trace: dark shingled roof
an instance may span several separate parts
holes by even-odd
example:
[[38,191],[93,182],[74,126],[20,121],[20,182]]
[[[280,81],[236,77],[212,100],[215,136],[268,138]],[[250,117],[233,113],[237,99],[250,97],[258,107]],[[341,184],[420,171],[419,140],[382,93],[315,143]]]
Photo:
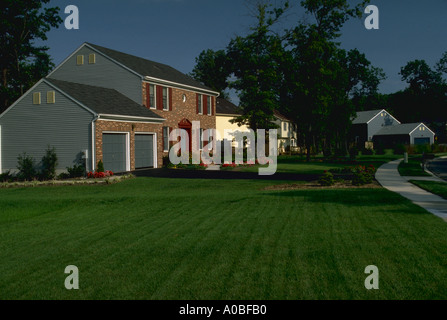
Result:
[[278,118],[279,120],[286,121],[290,121],[290,119],[285,116],[278,111],[276,110],[273,111],[274,116]]
[[159,116],[152,111],[128,98],[117,91],[116,90],[93,86],[80,84],[58,80],[50,78],[45,78],[45,80],[52,84],[70,96],[98,114],[103,114],[125,116],[150,118],[163,120],[163,118]]
[[242,114],[238,107],[229,101],[220,97],[216,99],[216,114],[233,115],[237,116]]
[[357,116],[352,122],[352,124],[363,124],[368,122],[369,121],[379,113],[384,110],[382,109],[378,109],[380,110],[374,110],[357,112]]
[[421,124],[422,123],[410,123],[406,124],[403,124],[391,126],[386,126],[381,129],[375,134],[376,136],[389,135],[405,135],[409,134]]
[[169,81],[210,91],[214,91],[213,90],[181,72],[167,65],[155,62],[142,58],[121,52],[89,43],[85,43],[88,45],[101,52],[107,56],[113,59],[142,76],[147,76]]

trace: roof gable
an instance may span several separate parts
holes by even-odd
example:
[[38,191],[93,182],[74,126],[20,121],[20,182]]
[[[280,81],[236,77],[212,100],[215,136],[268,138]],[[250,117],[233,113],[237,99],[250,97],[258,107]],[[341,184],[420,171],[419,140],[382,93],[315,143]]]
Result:
[[223,98],[217,98],[216,101],[216,114],[219,115],[233,115],[237,116],[242,114],[238,107],[231,102]]
[[44,80],[54,86],[94,112],[99,115],[113,115],[117,116],[141,118],[150,119],[158,121],[163,121],[164,119],[145,107],[136,103],[130,99],[113,89],[98,87],[58,80],[50,78]]
[[409,135],[421,125],[422,125],[434,134],[425,124],[421,123],[409,123],[405,124],[401,124],[393,126],[388,126],[384,127],[375,134],[376,136],[391,135]]
[[218,93],[213,91],[212,89],[195,80],[189,76],[168,65],[152,61],[139,57],[111,49],[89,43],[84,44],[98,51],[107,57],[141,76],[142,78],[147,77],[160,80],[164,80],[176,84],[183,85],[215,93],[216,96]]
[[352,122],[352,124],[365,124],[367,123],[376,116],[380,113],[384,111],[384,109],[380,109],[378,110],[374,110],[357,112],[356,115],[356,116]]

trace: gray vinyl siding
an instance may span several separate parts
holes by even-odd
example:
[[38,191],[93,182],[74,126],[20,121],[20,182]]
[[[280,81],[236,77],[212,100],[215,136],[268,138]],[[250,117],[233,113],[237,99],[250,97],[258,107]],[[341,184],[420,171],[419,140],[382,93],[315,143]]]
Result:
[[398,125],[399,123],[390,116],[387,112],[384,112],[383,111],[384,115],[383,118],[380,114],[373,119],[373,120],[368,123],[367,127],[368,129],[367,134],[366,141],[372,141],[372,137],[380,130],[385,126],[394,125]]
[[[10,170],[16,172],[18,154],[25,152],[36,160],[38,165],[48,146],[55,147],[58,160],[58,172],[65,171],[67,167],[72,167],[81,155],[81,151],[88,149],[91,158],[91,123],[93,119],[93,114],[67,98],[59,92],[45,83],[41,83],[33,90],[27,93],[20,102],[8,111],[0,118],[1,134],[1,143],[2,171]],[[47,91],[55,91],[55,104],[47,104],[46,97]],[[33,92],[40,92],[42,97],[41,105],[33,105]],[[91,163],[87,162],[87,169],[91,168]]]
[[[142,105],[142,79],[137,75],[111,61],[101,54],[87,47],[83,47],[55,70],[49,77],[51,78],[83,84],[108,88],[116,90],[137,103]],[[96,53],[96,63],[89,65],[89,54]],[[78,55],[84,55],[84,65],[78,65],[76,60]]]
[[410,142],[411,144],[415,144],[414,138],[429,138],[430,140],[430,144],[433,144],[434,142],[434,134],[431,132],[425,127],[425,130],[420,131],[419,128],[424,126],[419,126],[416,130],[411,133],[410,138]]

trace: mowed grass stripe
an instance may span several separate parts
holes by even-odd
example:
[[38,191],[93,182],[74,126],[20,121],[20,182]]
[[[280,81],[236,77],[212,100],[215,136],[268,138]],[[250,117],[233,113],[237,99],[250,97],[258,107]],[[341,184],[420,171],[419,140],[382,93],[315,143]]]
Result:
[[[109,186],[59,187],[1,191],[1,203],[26,202],[17,207],[19,218],[0,223],[0,298],[63,299],[392,299],[446,298],[447,293],[446,254],[445,223],[397,195],[382,189],[267,191],[262,189],[271,183],[263,181],[224,181],[149,179],[140,178]],[[364,267],[375,263],[380,269],[380,291],[367,291],[364,287]],[[64,288],[64,267],[71,263],[80,268],[80,291],[69,291]],[[7,214],[12,215],[15,207],[10,204]],[[28,213],[20,210],[34,208]]]

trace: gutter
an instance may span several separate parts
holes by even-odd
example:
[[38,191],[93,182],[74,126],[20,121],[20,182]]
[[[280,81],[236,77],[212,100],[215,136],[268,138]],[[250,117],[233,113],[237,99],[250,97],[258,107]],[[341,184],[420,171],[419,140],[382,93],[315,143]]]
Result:
[[96,154],[95,137],[95,122],[99,119],[99,115],[95,115],[91,123],[92,145],[91,152],[92,170],[90,171],[94,171],[96,168],[95,169],[96,163],[95,158]]

